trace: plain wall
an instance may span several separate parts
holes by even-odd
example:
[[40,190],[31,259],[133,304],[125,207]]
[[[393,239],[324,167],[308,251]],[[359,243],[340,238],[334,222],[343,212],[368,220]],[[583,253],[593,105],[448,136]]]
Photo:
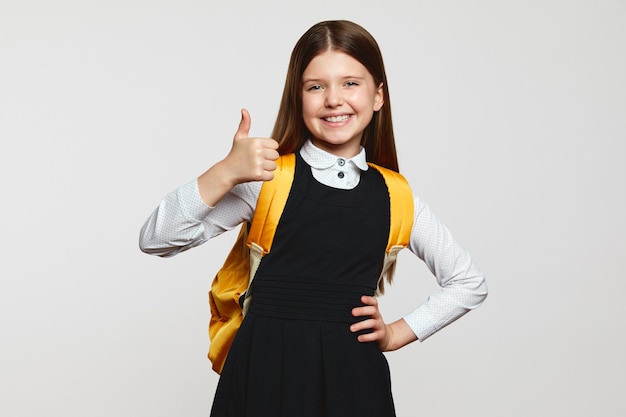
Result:
[[[343,18],[362,24],[379,40],[387,68],[401,169],[414,188],[476,260],[487,276],[490,294],[483,306],[425,341],[388,354],[398,416],[626,416],[623,388],[626,314],[625,292],[626,4],[622,1],[393,1],[240,2],[117,0],[84,2],[32,0],[0,4],[0,192],[2,196],[0,223],[0,415],[13,416],[207,416],[217,380],[207,359],[208,287],[235,236],[232,232],[174,258],[162,259],[140,253],[137,242],[140,226],[166,193],[192,179],[227,154],[243,106],[252,114],[252,136],[268,136],[275,118],[291,49],[302,33],[319,20]],[[412,310],[438,287],[420,260],[406,252],[400,256],[396,282],[380,301],[385,319],[391,322]]]

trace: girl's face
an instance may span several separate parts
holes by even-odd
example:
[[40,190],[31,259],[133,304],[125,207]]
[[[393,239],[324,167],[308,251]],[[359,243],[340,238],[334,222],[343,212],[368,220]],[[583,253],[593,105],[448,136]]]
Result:
[[302,104],[304,124],[312,135],[311,139],[314,145],[335,155],[350,158],[359,153],[362,134],[372,119],[374,112],[380,110],[383,104],[383,84],[376,85],[369,71],[357,60],[342,52],[328,50],[316,56],[305,69],[302,78]]

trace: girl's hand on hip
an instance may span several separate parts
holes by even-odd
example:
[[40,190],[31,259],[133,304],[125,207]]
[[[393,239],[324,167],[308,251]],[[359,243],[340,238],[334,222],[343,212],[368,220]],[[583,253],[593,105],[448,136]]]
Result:
[[363,295],[360,300],[365,306],[353,308],[351,313],[355,317],[369,316],[369,318],[351,325],[349,329],[353,332],[357,332],[365,330],[371,330],[371,332],[359,335],[357,338],[360,342],[377,342],[381,351],[388,351],[391,344],[392,338],[392,332],[390,327],[385,323],[379,310],[377,298]]
[[419,339],[404,319],[400,319],[390,324],[386,324],[383,320],[378,307],[378,302],[375,297],[367,296],[361,296],[361,302],[366,305],[362,307],[357,307],[352,310],[352,315],[355,317],[369,316],[369,318],[351,325],[350,330],[354,332],[371,329],[371,333],[362,334],[357,337],[360,342],[377,342],[380,349],[383,352],[396,350]]

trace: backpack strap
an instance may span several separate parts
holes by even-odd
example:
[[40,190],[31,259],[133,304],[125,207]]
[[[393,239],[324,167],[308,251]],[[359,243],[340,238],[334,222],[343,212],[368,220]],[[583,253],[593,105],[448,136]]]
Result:
[[250,277],[243,303],[243,312],[247,312],[250,300],[249,290],[252,284],[253,279],[262,257],[270,252],[275,233],[286,202],[290,192],[294,177],[296,158],[294,152],[280,156],[276,162],[277,166],[272,180],[263,183],[261,189],[248,235],[247,244],[250,250]]
[[279,157],[273,179],[263,183],[257,203],[247,241],[249,247],[258,246],[262,252],[263,256],[270,252],[276,229],[286,202],[289,195],[295,172],[295,154],[291,153]]
[[381,166],[372,163],[368,163],[369,166],[380,172],[384,179],[388,189],[390,201],[390,227],[388,240],[383,267],[380,274],[378,287],[380,293],[384,292],[384,282],[383,278],[387,276],[390,282],[394,272],[397,255],[400,251],[408,246],[413,225],[414,217],[414,200],[412,192],[407,180],[404,176],[397,172]]

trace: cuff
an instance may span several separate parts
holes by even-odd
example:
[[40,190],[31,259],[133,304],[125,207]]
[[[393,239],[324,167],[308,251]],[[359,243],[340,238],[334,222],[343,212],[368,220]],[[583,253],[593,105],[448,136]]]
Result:
[[200,195],[197,180],[196,178],[178,189],[176,195],[179,204],[185,216],[192,219],[201,221],[206,218],[209,213],[213,210],[213,207],[207,205],[202,199]]
[[404,319],[418,338],[418,340],[422,342],[435,333],[438,329],[431,323],[435,322],[432,318],[425,305],[422,305],[409,314],[404,317]]

